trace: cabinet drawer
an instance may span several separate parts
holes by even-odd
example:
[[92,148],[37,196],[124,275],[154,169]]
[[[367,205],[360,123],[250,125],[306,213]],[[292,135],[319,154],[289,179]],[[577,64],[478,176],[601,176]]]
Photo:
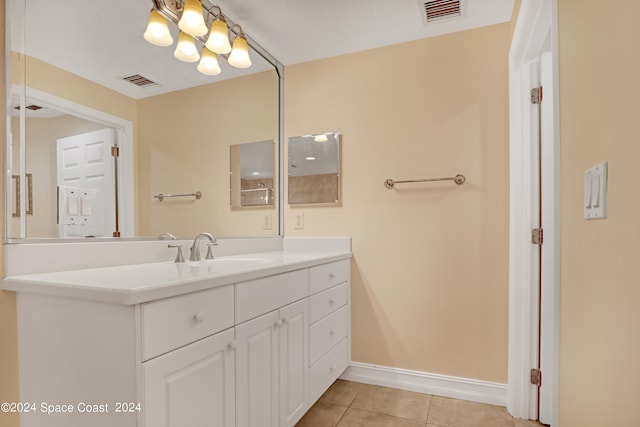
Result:
[[309,278],[310,282],[310,294],[312,295],[333,286],[346,281],[349,279],[350,271],[350,261],[349,259],[316,266],[310,268]]
[[343,306],[347,303],[347,283],[342,283],[312,296],[310,298],[310,313],[309,322],[314,323],[334,311]]
[[344,338],[340,343],[310,368],[309,388],[310,396],[310,402],[311,406],[346,369],[348,365],[348,339]]
[[324,354],[341,340],[347,336],[349,321],[349,314],[348,307],[345,306],[319,321],[310,327],[309,348],[309,364],[311,365],[321,358]]
[[242,282],[236,284],[236,324],[238,324],[284,306],[292,302],[299,300],[308,296],[308,271],[305,269],[278,275]]
[[165,299],[148,303],[142,305],[142,326],[143,360],[149,359],[233,326],[234,322],[234,290],[233,285],[221,287]]

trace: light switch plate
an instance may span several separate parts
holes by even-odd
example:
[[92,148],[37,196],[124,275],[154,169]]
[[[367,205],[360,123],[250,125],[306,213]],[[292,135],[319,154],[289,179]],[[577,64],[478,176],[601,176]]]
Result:
[[603,162],[585,171],[584,176],[584,218],[588,220],[607,218],[607,162]]
[[272,228],[272,217],[271,213],[264,213],[262,217],[262,226],[263,230],[271,230]]

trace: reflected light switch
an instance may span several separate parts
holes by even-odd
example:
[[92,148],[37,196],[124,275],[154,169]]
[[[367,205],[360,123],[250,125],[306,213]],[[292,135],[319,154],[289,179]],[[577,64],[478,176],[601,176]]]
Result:
[[585,171],[584,176],[584,218],[588,220],[606,218],[607,214],[607,162],[603,162]]

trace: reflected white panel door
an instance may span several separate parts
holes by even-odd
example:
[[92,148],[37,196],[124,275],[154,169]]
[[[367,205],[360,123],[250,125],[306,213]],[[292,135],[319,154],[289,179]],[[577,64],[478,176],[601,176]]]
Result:
[[237,427],[277,427],[279,423],[279,410],[278,406],[279,388],[278,338],[279,332],[279,316],[277,310],[236,326],[237,348],[237,405]]
[[281,323],[279,336],[280,346],[280,426],[293,426],[304,414],[308,408],[308,341],[309,307],[308,299],[304,299],[279,309]]
[[[115,174],[114,159],[111,154],[111,148],[114,144],[114,129],[103,129],[101,130],[59,139],[57,141],[57,184],[59,189],[58,204],[59,237],[85,237],[89,236],[102,237],[111,237],[115,228],[116,213],[115,200]],[[63,187],[92,191],[80,192],[72,197],[64,197]]]
[[145,427],[235,427],[235,367],[233,346],[234,332],[232,328],[143,363],[145,400],[144,405]]

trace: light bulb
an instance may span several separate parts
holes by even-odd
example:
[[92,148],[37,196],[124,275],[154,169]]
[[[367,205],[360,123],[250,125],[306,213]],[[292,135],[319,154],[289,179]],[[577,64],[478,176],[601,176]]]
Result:
[[180,32],[178,38],[178,42],[176,48],[174,52],[174,56],[178,59],[184,62],[197,62],[200,56],[196,48],[194,38],[184,32]]
[[208,30],[203,15],[203,9],[200,0],[186,0],[185,3],[181,18],[178,23],[178,27],[184,32],[194,37],[205,35]]
[[233,48],[229,56],[228,61],[231,65],[237,68],[247,68],[251,66],[251,62],[248,51],[248,44],[241,32],[240,35],[236,37],[233,43]]
[[204,47],[202,51],[202,56],[200,62],[197,67],[197,70],[203,74],[210,75],[217,75],[221,73],[221,69],[218,62],[216,54],[208,49],[209,48]]
[[174,41],[169,31],[166,18],[159,13],[156,9],[152,9],[149,16],[148,25],[143,37],[150,43],[157,46],[170,46]]
[[224,16],[220,15],[213,23],[211,27],[211,31],[208,39],[205,45],[209,49],[214,52],[220,54],[226,54],[232,51],[229,40],[228,27],[224,19]]

